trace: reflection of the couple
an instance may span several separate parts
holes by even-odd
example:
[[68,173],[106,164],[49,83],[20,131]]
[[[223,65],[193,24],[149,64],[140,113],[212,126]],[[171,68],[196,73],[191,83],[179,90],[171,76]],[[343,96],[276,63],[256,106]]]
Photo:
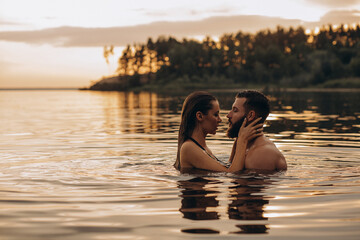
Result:
[[207,208],[214,208],[219,206],[219,202],[216,198],[219,192],[215,190],[207,189],[204,187],[208,184],[217,182],[199,177],[190,180],[184,181],[179,181],[178,184],[179,188],[183,189],[181,197],[182,195],[181,207],[180,212],[182,212],[185,218],[195,220],[202,220],[219,219],[219,214],[215,211],[207,211]]
[[[233,233],[267,233],[268,229],[267,225],[263,223],[259,224],[259,220],[268,220],[264,215],[264,206],[269,203],[262,193],[267,186],[272,183],[270,180],[264,177],[249,177],[245,178],[231,179],[231,186],[228,187],[228,199],[230,202],[227,208],[227,214],[229,219],[234,219],[239,220],[239,224],[235,225],[241,230]],[[216,178],[200,177],[196,177],[189,180],[178,181],[178,186],[181,190],[181,207],[179,210],[183,215],[184,218],[195,220],[211,220],[220,219],[220,215],[221,213],[216,210],[222,209],[219,206],[219,201],[217,198],[221,193],[218,189],[223,183],[222,181]],[[188,229],[183,232],[199,233],[208,231],[219,233],[219,230],[207,229]],[[252,224],[248,222],[253,220],[257,220],[257,224]]]
[[[230,197],[232,200],[228,207],[228,215],[230,219],[245,220],[268,220],[263,216],[264,212],[264,206],[269,203],[269,200],[265,199],[262,193],[265,187],[270,184],[270,181],[264,178],[258,177],[259,178],[236,179],[232,182],[235,185],[230,187]],[[268,229],[265,224],[239,224],[235,225],[241,229],[241,231],[236,233],[266,233]]]

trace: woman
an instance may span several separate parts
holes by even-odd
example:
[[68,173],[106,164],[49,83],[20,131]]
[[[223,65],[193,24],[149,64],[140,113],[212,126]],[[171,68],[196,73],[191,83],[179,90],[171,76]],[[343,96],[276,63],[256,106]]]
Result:
[[209,134],[216,134],[217,127],[222,121],[219,114],[220,109],[219,104],[216,98],[207,92],[199,91],[191,94],[184,100],[181,116],[181,120],[178,139],[178,147],[177,158],[174,166],[179,170],[194,168],[215,171],[232,172],[241,171],[244,167],[246,147],[248,142],[252,139],[262,135],[262,124],[255,125],[261,118],[257,119],[246,127],[246,119],[239,131],[238,137],[234,144],[232,152],[229,161],[232,165],[228,168],[221,164],[211,151],[206,144],[206,136]]

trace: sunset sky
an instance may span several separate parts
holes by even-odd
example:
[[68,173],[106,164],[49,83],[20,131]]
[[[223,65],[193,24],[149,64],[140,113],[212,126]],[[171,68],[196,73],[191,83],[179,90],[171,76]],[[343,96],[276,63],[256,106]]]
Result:
[[[181,39],[185,37],[200,39],[206,35],[219,36],[225,33],[241,31],[254,33],[259,30],[269,28],[275,28],[278,24],[285,27],[301,25],[310,29],[327,24],[360,23],[360,0],[224,0],[220,1],[206,0],[184,0],[180,1],[160,0],[147,1],[143,0],[50,0],[0,0],[0,88],[74,87],[84,87],[89,86],[91,82],[113,73],[116,67],[116,62],[124,46],[128,44],[146,42],[148,37],[155,39],[160,35],[171,35]],[[115,45],[115,56],[110,59],[110,65],[107,65],[103,57],[103,45]]]

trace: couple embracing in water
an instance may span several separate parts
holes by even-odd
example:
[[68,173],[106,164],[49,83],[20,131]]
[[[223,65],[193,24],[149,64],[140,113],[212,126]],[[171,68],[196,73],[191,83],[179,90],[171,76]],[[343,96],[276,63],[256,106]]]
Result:
[[206,145],[206,136],[209,134],[216,134],[217,128],[222,120],[220,116],[220,109],[218,100],[212,95],[206,92],[198,91],[191,94],[186,98],[183,104],[181,116],[181,122],[179,131],[177,159],[174,165],[178,170],[183,171],[191,169],[200,169],[213,171],[230,172],[234,172],[251,169],[268,171],[287,170],[287,165],[284,156],[270,140],[263,135],[263,124],[269,114],[270,110],[269,102],[265,95],[257,91],[244,91],[237,94],[231,110],[227,115],[229,126],[227,133],[227,137],[235,139],[230,157],[228,167],[221,163]]

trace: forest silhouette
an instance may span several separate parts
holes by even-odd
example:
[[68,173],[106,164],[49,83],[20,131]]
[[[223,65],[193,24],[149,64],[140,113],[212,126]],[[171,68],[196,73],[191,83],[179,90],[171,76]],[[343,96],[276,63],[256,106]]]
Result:
[[[212,88],[226,88],[255,86],[280,87],[360,87],[360,24],[354,24],[350,26],[345,24],[340,26],[326,26],[310,31],[301,27],[285,29],[279,26],[274,30],[264,30],[253,34],[240,32],[222,35],[217,42],[209,36],[200,41],[185,38],[180,41],[172,37],[161,36],[155,40],[149,38],[146,43],[129,45],[124,50],[118,61],[118,66],[115,77],[104,79],[92,85],[90,89],[99,90],[156,89],[154,88],[173,89]],[[113,53],[113,47],[104,47],[104,56],[107,61],[107,57]]]

